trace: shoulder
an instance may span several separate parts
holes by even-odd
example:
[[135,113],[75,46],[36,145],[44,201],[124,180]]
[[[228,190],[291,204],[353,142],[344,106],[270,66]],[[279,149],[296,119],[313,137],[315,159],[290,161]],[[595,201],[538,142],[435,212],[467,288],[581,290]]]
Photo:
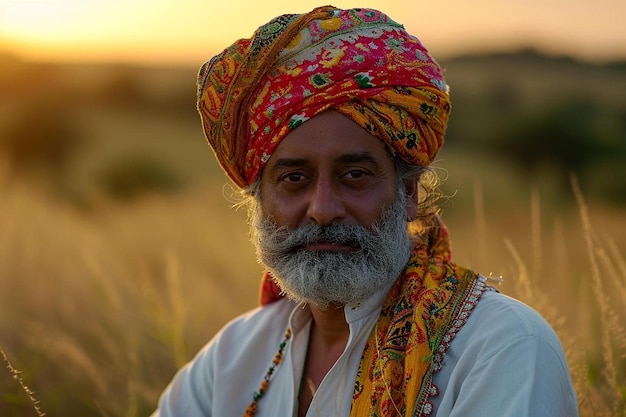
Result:
[[290,316],[296,305],[286,299],[282,299],[272,303],[252,310],[235,318],[226,324],[215,336],[204,349],[215,349],[219,352],[235,354],[237,347],[250,347],[250,344],[263,340],[269,340],[282,338],[289,321]]
[[577,402],[563,349],[555,332],[547,321],[535,310],[522,302],[494,291],[486,291],[481,297],[464,325],[453,338],[443,359],[443,366],[433,377],[433,383],[441,394],[432,400],[441,415],[453,415],[510,416],[553,416],[558,415],[577,416]]
[[285,298],[264,306],[255,308],[233,319],[224,325],[202,349],[197,353],[195,357],[186,367],[192,372],[196,372],[205,375],[214,373],[219,363],[219,372],[226,371],[228,366],[236,367],[239,358],[249,355],[250,350],[260,352],[264,346],[277,346],[277,342],[272,345],[273,340],[281,340],[288,324],[290,315],[296,305]]
[[551,342],[558,342],[556,335],[550,324],[534,309],[520,301],[495,291],[485,291],[470,316],[466,324],[459,333],[471,333],[475,339],[489,339],[496,338],[502,342],[513,339],[522,338],[536,338]]
[[[220,406],[230,401],[235,404],[248,401],[248,399],[230,398],[239,395],[247,395],[255,390],[267,367],[267,358],[271,358],[283,337],[291,312],[295,309],[295,304],[286,300],[280,300],[268,305],[254,309],[230,321],[198,352],[194,359],[179,370],[162,395],[159,404],[159,409],[153,416],[167,417],[172,416],[199,416],[222,415]],[[234,385],[242,390],[231,390]]]
[[514,357],[519,360],[521,355],[530,360],[536,360],[540,357],[549,358],[555,366],[566,367],[565,357],[560,340],[551,325],[534,309],[520,301],[495,291],[485,291],[474,308],[466,322],[454,336],[446,354],[446,362],[475,367],[496,357]]
[[[516,379],[526,372],[535,373],[535,369],[541,368],[540,372],[552,372],[553,376],[560,375],[565,381],[569,380],[569,371],[562,345],[554,329],[537,311],[520,301],[494,291],[485,291],[465,324],[454,337],[445,356],[445,365],[463,374],[491,371],[510,375]],[[530,379],[537,375],[528,375]]]
[[250,351],[256,352],[252,357],[257,357],[256,353],[265,357],[274,353],[268,351],[276,348],[283,337],[288,324],[290,315],[296,304],[282,299],[267,305],[255,308],[233,319],[224,326],[220,330],[197,354],[193,360],[186,366],[191,375],[195,374],[206,378],[237,371],[241,364],[250,360]]

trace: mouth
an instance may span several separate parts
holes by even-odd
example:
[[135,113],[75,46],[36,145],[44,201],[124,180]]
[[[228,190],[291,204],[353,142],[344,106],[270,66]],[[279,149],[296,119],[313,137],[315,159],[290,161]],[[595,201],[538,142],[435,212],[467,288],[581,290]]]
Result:
[[348,242],[344,242],[340,243],[320,240],[321,241],[312,242],[304,245],[300,248],[309,251],[328,252],[357,252],[361,250],[359,246],[353,243]]

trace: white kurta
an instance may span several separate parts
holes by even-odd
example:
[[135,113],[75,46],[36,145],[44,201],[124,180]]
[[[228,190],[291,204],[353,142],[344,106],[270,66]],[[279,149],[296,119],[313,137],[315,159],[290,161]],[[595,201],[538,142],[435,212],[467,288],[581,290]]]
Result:
[[[446,417],[573,417],[578,416],[576,399],[561,345],[549,324],[537,313],[526,305],[493,291],[486,291],[465,324],[452,341],[444,357],[442,370],[433,375],[433,382],[440,394],[430,399],[435,408],[431,416]],[[297,398],[307,345],[311,318],[309,310],[286,300],[282,300],[250,312],[230,322],[199,352],[195,359],[179,371],[163,394],[154,417],[242,417],[268,370],[282,340],[287,326],[291,326],[293,336],[263,398],[259,400],[257,417],[293,417],[297,409]],[[307,417],[345,417],[349,416],[355,379],[363,348],[376,321],[386,293],[385,288],[358,308],[345,308],[350,334],[346,349],[318,387],[308,412]]]

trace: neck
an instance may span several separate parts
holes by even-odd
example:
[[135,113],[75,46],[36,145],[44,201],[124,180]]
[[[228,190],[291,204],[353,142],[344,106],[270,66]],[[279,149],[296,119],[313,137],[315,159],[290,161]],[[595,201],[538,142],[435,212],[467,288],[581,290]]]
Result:
[[345,318],[343,306],[331,306],[327,309],[320,309],[310,303],[309,307],[313,318],[302,381],[302,389],[299,395],[299,400],[298,416],[305,416],[317,388],[344,350],[349,336],[349,327]]
[[313,319],[314,330],[319,342],[323,343],[327,348],[337,344],[345,345],[349,335],[349,327],[345,317],[344,307],[332,305],[325,309],[321,309],[313,305],[309,305]]

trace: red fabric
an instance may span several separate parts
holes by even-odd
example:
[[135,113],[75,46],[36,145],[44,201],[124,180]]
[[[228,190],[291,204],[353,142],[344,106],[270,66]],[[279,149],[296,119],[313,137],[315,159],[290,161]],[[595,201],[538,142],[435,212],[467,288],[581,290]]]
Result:
[[204,65],[199,74],[198,107],[206,137],[223,169],[235,184],[243,188],[253,183],[283,138],[300,125],[321,112],[331,108],[342,113],[385,143],[391,153],[414,165],[427,166],[432,162],[442,144],[450,111],[448,89],[441,69],[418,39],[406,32],[402,26],[381,12],[370,9],[342,10],[324,6],[304,15],[283,15],[260,27],[250,39],[242,39]]
[[261,281],[259,299],[260,305],[266,305],[271,303],[280,299],[284,296],[280,288],[273,279],[269,272],[265,272],[262,277]]

